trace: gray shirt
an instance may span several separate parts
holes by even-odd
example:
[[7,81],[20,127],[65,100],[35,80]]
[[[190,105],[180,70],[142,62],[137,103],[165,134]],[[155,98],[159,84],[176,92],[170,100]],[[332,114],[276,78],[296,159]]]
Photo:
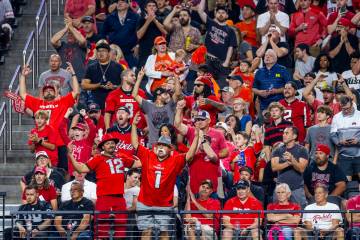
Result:
[[307,134],[304,142],[310,144],[310,158],[311,160],[315,160],[315,154],[316,146],[319,144],[323,144],[329,146],[331,151],[330,156],[333,157],[335,149],[334,145],[331,140],[330,135],[331,126],[329,125],[323,127],[317,126],[319,125],[314,125],[308,129]]
[[54,86],[56,85],[60,87],[60,95],[63,96],[67,95],[72,90],[71,81],[71,74],[67,71],[64,69],[60,68],[58,71],[54,72],[50,70],[48,70],[40,74],[39,80],[38,87],[41,88],[45,85],[49,84]]
[[315,60],[315,58],[311,56],[309,56],[307,62],[304,62],[300,60],[296,60],[295,65],[295,70],[298,70],[300,75],[304,77],[306,73],[311,72],[313,68]]
[[171,99],[170,102],[165,105],[161,107],[157,107],[154,102],[153,102],[149,100],[143,100],[141,106],[142,109],[146,115],[147,124],[149,129],[149,146],[151,146],[155,143],[156,143],[158,139],[160,126],[166,123],[168,123],[173,124],[174,120],[176,103]]
[[[280,183],[287,183],[292,191],[303,187],[304,185],[303,174],[294,169],[292,166],[290,166],[280,171],[278,171],[278,175],[277,182]],[[290,148],[286,148],[286,146],[282,145],[275,149],[272,154],[272,158],[275,157],[279,157],[279,163],[285,163],[286,161],[283,157],[283,156],[285,152],[289,152],[293,155],[297,162],[301,158],[308,160],[308,153],[305,147],[304,147],[299,144],[295,144],[294,147]]]

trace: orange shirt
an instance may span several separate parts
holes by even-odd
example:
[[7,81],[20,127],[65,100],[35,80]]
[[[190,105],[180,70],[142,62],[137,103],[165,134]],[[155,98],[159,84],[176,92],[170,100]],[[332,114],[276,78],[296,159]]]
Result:
[[243,40],[244,40],[254,47],[257,47],[258,45],[256,37],[256,20],[254,19],[249,23],[247,23],[243,21],[240,22],[235,24],[235,28],[236,26],[240,31],[241,32],[246,32],[246,34],[243,38]]
[[[161,56],[157,55],[156,57],[155,64],[155,70],[158,71],[170,71],[168,70],[175,64],[174,60],[167,54],[163,55],[165,56]],[[163,77],[159,79],[154,79],[154,80],[151,86],[151,90],[152,92],[165,83],[166,77]]]

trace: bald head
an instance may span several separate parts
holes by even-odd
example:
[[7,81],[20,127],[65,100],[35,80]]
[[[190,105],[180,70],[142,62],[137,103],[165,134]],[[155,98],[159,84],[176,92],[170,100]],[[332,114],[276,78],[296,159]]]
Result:
[[265,52],[264,61],[265,65],[268,67],[272,67],[277,61],[277,56],[274,50],[273,49],[269,49]]

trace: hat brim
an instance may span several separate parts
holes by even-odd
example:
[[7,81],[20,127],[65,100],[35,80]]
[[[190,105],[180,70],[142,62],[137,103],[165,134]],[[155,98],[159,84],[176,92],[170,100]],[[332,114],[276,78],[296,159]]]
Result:
[[101,149],[104,144],[109,141],[114,141],[116,145],[119,141],[119,139],[115,138],[112,138],[102,141],[98,144],[98,148]]
[[86,130],[82,127],[75,126],[70,129],[78,129],[82,131],[84,131]]
[[165,41],[160,41],[155,43],[156,45],[167,44],[167,42]]
[[165,143],[159,142],[157,142],[153,145],[157,146],[160,145],[164,145],[170,148],[171,149],[175,148],[174,147],[171,143],[170,145]]
[[36,155],[36,159],[37,159],[42,156],[48,158],[49,158],[49,156],[44,154],[42,154],[37,156]]

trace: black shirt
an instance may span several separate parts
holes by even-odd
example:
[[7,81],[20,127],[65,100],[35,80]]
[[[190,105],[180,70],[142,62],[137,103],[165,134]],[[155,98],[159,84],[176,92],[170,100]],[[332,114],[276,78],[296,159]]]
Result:
[[[147,61],[148,56],[152,54],[152,49],[155,37],[163,35],[162,34],[161,32],[158,28],[154,22],[151,22],[148,27],[146,31],[141,39],[139,39],[139,66],[141,66],[145,65],[146,59]],[[138,22],[137,29],[137,31],[145,24],[146,20],[144,16],[142,16]],[[158,18],[157,16],[156,19],[160,22],[161,22]]]
[[[85,79],[90,79],[90,84],[95,84],[99,83],[102,85],[106,85],[109,81],[114,85],[119,85],[121,81],[120,76],[123,70],[122,66],[116,62],[112,61],[105,65],[101,65],[98,61],[96,61],[87,67],[85,75]],[[99,104],[101,109],[104,109],[105,105],[105,101],[107,96],[111,91],[103,88],[99,88],[91,91],[91,98],[95,103]]]
[[[350,56],[346,50],[345,44],[343,44],[339,52],[332,60],[332,66],[336,66],[333,70],[340,74],[345,71],[350,69],[350,60],[351,62]],[[348,39],[350,44],[354,50],[358,50],[358,38],[352,34],[348,33]],[[330,41],[330,51],[336,48],[340,42],[341,38],[340,35],[336,34],[338,35],[332,37]]]
[[303,176],[304,176],[305,185],[306,185],[309,191],[313,196],[314,194],[314,187],[318,184],[326,185],[328,187],[329,193],[329,194],[334,190],[336,186],[335,184],[342,181],[346,182],[348,180],[347,179],[344,173],[338,165],[334,165],[333,163],[329,161],[328,164],[327,168],[323,171],[318,168],[315,161],[312,161],[306,169]]
[[227,51],[229,47],[233,47],[236,48],[237,46],[237,41],[235,33],[233,29],[226,25],[221,25],[216,22],[209,17],[207,17],[206,26],[207,33],[205,39],[205,45],[207,49],[208,53],[209,53],[216,57],[221,61],[225,61],[227,55]]
[[[62,203],[59,208],[59,211],[93,211],[94,209],[94,205],[92,201],[84,197],[78,202],[74,202],[73,200],[69,200]],[[57,214],[62,216],[62,225],[66,227],[70,224],[72,225],[73,229],[76,229],[79,225],[83,217],[83,214],[74,213],[72,214],[64,214],[58,213],[60,214]]]
[[[50,214],[42,214],[38,214],[34,213],[28,214],[19,214],[18,213],[16,222],[21,224],[22,226],[26,228],[26,222],[30,220],[32,225],[32,229],[34,229],[41,224],[47,219],[52,219],[54,215]],[[44,212],[52,210],[50,204],[44,201],[37,200],[39,201],[37,203],[33,205],[29,204],[25,204],[20,206],[18,211],[44,211]]]
[[283,133],[284,129],[288,127],[293,125],[292,122],[282,119],[282,121],[277,125],[275,125],[274,121],[273,121],[265,126],[265,134],[264,145],[267,146],[272,146],[277,143],[283,141]]
[[[279,58],[278,57],[277,63],[286,67],[287,68],[291,68],[292,66],[292,60],[289,53],[290,52],[289,48],[289,44],[285,42],[278,42],[276,45],[280,48],[286,48],[288,50],[288,54],[285,55]],[[270,43],[268,43],[266,50],[268,49],[272,49],[272,47]]]

